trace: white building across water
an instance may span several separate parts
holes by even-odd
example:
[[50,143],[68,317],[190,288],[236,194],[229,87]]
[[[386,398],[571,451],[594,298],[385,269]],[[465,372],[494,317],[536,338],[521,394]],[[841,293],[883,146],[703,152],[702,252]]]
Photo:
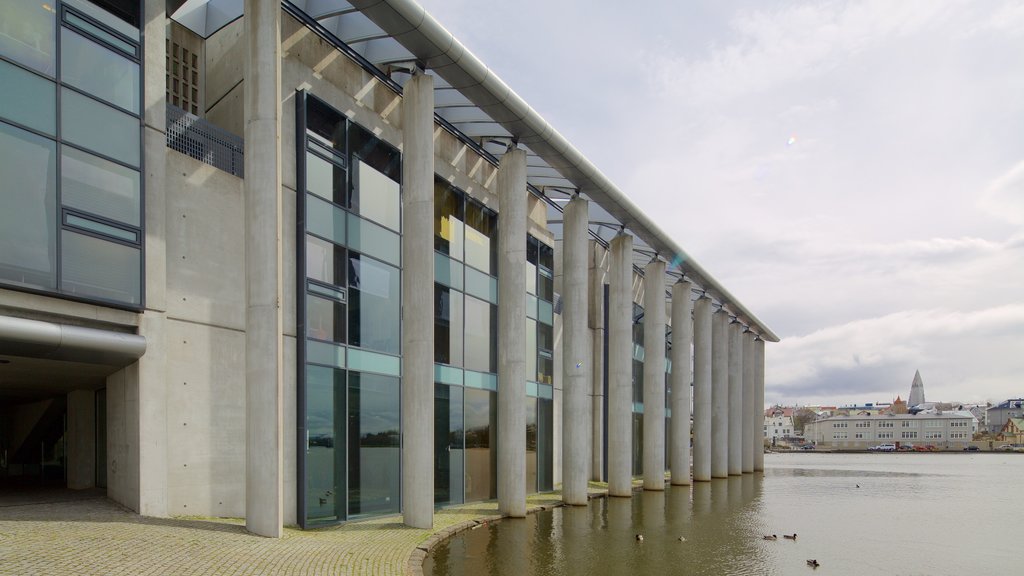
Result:
[[890,443],[899,445],[932,446],[941,450],[962,450],[972,439],[976,420],[968,411],[957,411],[932,414],[890,414],[874,416],[834,416],[818,420],[805,426],[805,439],[819,447],[843,450],[862,450],[877,444]]

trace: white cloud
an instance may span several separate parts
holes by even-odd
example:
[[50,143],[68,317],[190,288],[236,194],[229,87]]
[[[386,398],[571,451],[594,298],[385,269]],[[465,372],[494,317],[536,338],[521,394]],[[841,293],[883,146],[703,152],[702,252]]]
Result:
[[984,193],[980,201],[981,206],[991,214],[997,218],[1005,220],[1015,225],[1024,226],[1024,161],[1022,161],[994,181]]

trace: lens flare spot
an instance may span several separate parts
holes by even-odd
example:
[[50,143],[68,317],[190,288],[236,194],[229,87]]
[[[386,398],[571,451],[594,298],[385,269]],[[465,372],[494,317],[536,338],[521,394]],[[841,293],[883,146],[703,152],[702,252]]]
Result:
[[790,136],[787,141],[787,146],[792,146],[796,144],[797,140],[796,136]]

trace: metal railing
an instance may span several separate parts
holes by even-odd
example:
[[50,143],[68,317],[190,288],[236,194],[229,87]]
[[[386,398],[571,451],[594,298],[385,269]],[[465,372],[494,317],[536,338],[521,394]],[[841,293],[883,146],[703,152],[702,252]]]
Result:
[[238,177],[244,177],[244,139],[216,126],[171,104],[167,104],[167,132],[166,141],[168,147]]

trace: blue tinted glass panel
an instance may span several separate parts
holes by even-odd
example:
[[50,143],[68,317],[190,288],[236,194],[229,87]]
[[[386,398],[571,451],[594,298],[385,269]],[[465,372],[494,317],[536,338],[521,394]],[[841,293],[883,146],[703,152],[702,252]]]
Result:
[[61,37],[61,80],[65,83],[71,85],[124,109],[138,114],[140,97],[139,80],[139,65],[121,55],[66,28],[62,28]]
[[396,265],[400,264],[401,245],[399,235],[371,222],[364,220],[353,214],[349,214],[348,223],[348,246],[352,249],[381,259]]
[[140,160],[140,124],[138,119],[66,88],[61,90],[61,120],[62,134],[65,139],[86,148],[137,167]]
[[459,290],[463,290],[463,283],[464,265],[440,253],[435,252],[435,280],[442,284]]
[[454,385],[463,386],[463,370],[449,366],[439,364],[435,364],[434,367],[435,381],[446,384]]
[[493,303],[497,303],[497,279],[472,268],[466,267],[465,272],[466,292]]
[[23,125],[48,134],[54,134],[56,125],[56,89],[54,83],[28,71],[3,61],[0,61],[0,100],[0,116]]
[[54,2],[18,0],[0,0],[0,54],[26,66],[51,76],[55,76],[55,45],[56,11]]
[[61,181],[62,185],[61,194],[64,205],[134,226],[139,226],[141,209],[140,175],[138,171],[128,168],[67,146],[62,148]]
[[0,122],[0,207],[0,280],[25,286],[52,289],[56,288],[56,177],[57,169],[56,144],[52,141]]
[[355,348],[348,348],[348,365],[350,369],[393,376],[400,376],[401,370],[401,361],[399,357],[376,353],[361,349]]
[[304,456],[305,462],[306,502],[305,509],[307,520],[312,522],[344,520],[345,510],[344,484],[345,480],[345,420],[346,380],[344,371],[328,367],[306,366],[306,415],[307,445]]
[[116,35],[115,35],[70,11],[67,11],[64,17],[66,22],[71,24],[104,41],[119,50],[132,56],[137,56],[138,54],[136,46]]
[[346,367],[345,352],[346,348],[334,344],[312,340],[307,340],[306,351],[306,362],[342,368]]
[[483,373],[466,370],[464,374],[464,385],[468,387],[497,391],[497,378],[496,374],[488,373]]
[[130,304],[141,304],[141,251],[137,248],[64,230],[61,235],[62,267],[61,290],[66,293],[115,301]]
[[306,185],[307,191],[320,197],[340,205],[346,205],[346,196],[345,192],[346,174],[345,170],[337,164],[330,162],[310,152],[306,152]]
[[135,243],[139,243],[139,236],[137,232],[124,229],[91,219],[82,217],[70,213],[66,215],[66,221],[67,225],[72,226],[91,231],[123,240]]
[[552,303],[547,301],[539,300],[538,303],[538,314],[537,316],[538,320],[548,325],[553,325],[553,310]]
[[348,399],[348,443],[349,449],[348,468],[348,511],[350,516],[396,513],[400,510],[401,479],[400,408],[400,387],[398,378],[353,372],[349,372]]
[[354,255],[349,258],[349,284],[348,299],[350,308],[349,323],[349,344],[396,355],[400,350],[400,270],[369,258]]

